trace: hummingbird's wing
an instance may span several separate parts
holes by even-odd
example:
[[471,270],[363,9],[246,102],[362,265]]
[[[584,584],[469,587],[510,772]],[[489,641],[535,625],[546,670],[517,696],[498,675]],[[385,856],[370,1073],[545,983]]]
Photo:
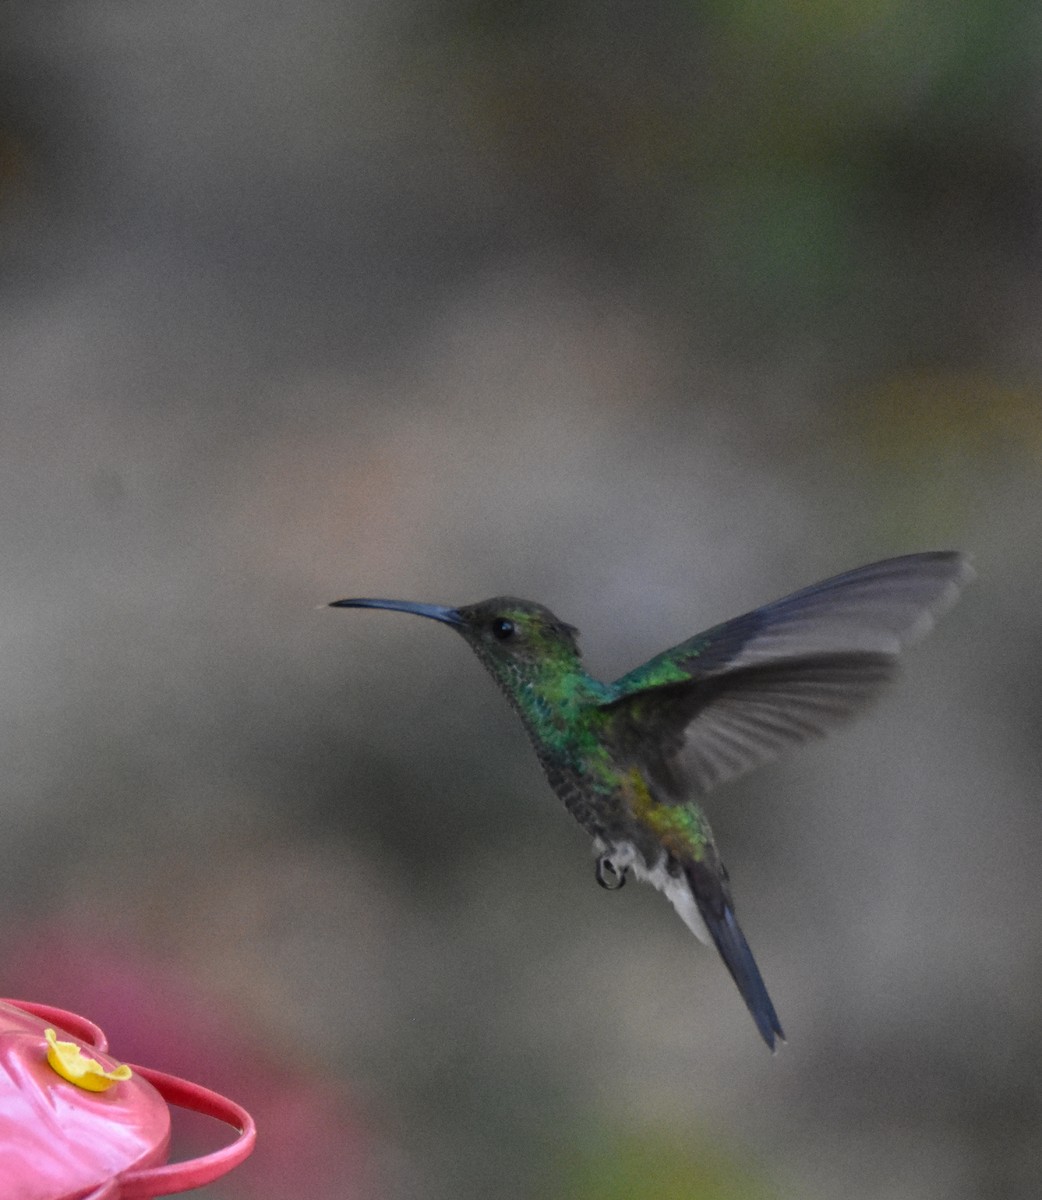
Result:
[[615,696],[604,705],[616,715],[616,731],[637,750],[667,762],[684,749],[684,764],[698,790],[705,790],[773,758],[790,746],[820,735],[866,707],[893,674],[899,649],[929,631],[935,617],[950,606],[973,573],[965,556],[954,552],[933,552],[888,559],[833,577],[710,629],[649,660],[610,685]]

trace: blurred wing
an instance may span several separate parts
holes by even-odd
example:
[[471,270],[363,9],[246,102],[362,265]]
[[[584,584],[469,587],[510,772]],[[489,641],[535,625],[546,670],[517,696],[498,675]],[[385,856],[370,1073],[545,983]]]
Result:
[[886,560],[829,579],[708,630],[651,659],[612,684],[614,698],[604,706],[615,713],[619,735],[648,752],[657,747],[666,760],[685,750],[684,763],[701,791],[774,758],[788,747],[821,735],[863,709],[878,694],[895,670],[898,651],[931,629],[935,617],[951,605],[973,573],[964,555],[938,551]]

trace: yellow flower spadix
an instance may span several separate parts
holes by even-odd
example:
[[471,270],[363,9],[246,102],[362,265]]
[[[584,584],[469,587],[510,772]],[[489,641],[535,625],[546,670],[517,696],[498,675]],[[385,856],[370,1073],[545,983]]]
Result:
[[107,1070],[96,1060],[85,1055],[79,1046],[71,1042],[58,1041],[55,1029],[47,1028],[44,1033],[48,1044],[47,1059],[51,1067],[62,1077],[81,1088],[96,1092],[105,1091],[117,1082],[129,1079],[132,1073],[130,1066],[122,1065],[112,1070]]

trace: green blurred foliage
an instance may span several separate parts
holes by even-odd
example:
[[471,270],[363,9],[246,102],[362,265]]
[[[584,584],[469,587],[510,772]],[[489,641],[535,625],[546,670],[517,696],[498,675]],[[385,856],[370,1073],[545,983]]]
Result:
[[632,1129],[598,1130],[595,1134],[575,1137],[579,1158],[547,1194],[559,1200],[780,1200],[782,1192],[750,1168],[748,1154],[731,1153],[722,1142],[679,1130]]
[[[444,4],[423,19],[422,59],[448,119],[465,121],[477,145],[531,191],[544,221],[564,239],[596,246],[662,294],[662,303],[716,320],[716,336],[745,358],[744,338],[857,337],[857,330],[889,338],[888,354],[905,326],[893,325],[894,310],[925,332],[935,328],[932,315],[913,311],[936,275],[935,253],[956,254],[955,238],[985,239],[1001,255],[1027,216],[1024,191],[1034,140],[1034,15],[1025,3],[742,3],[626,5],[477,3]],[[947,290],[930,297],[937,312],[966,307]],[[922,242],[922,258],[908,255],[911,241]]]

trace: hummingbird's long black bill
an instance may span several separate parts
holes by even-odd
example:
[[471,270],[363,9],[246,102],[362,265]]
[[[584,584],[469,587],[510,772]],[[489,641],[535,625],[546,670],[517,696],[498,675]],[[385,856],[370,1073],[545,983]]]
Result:
[[455,626],[464,624],[457,610],[451,607],[388,599],[365,598],[341,599],[330,603],[329,607],[349,607],[382,609],[405,612],[433,619]]

